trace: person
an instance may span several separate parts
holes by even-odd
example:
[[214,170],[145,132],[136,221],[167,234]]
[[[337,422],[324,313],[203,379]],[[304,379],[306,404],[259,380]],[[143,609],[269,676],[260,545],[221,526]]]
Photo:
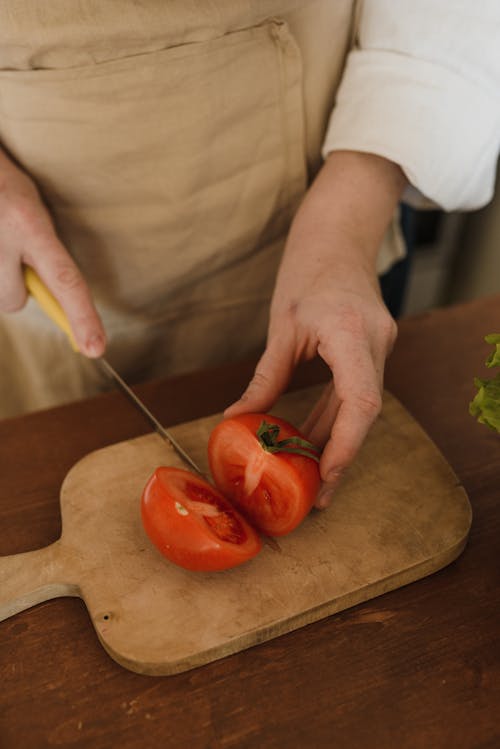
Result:
[[[0,377],[0,400],[3,416],[88,395],[105,386],[91,359],[105,352],[124,376],[134,380],[197,368],[248,355],[267,342],[248,389],[225,414],[269,410],[285,388],[298,361],[319,355],[331,369],[332,380],[303,427],[308,438],[324,446],[320,467],[324,484],[316,505],[326,506],[380,411],[384,366],[396,336],[396,325],[381,298],[378,276],[405,253],[396,217],[399,200],[423,200],[447,210],[472,210],[491,200],[500,139],[499,46],[500,9],[496,0],[485,0],[473,13],[467,1],[364,0],[259,0],[254,3],[145,0],[111,4],[49,2],[35,8],[31,0],[17,0],[0,8],[0,286],[2,370]],[[65,309],[83,357],[73,356],[62,336],[26,296],[21,270],[24,263],[34,268]]]

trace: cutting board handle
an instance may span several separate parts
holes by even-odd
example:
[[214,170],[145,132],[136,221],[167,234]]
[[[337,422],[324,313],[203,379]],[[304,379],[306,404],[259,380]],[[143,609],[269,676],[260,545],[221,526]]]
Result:
[[64,553],[58,541],[49,546],[33,551],[7,556],[0,557],[0,621],[44,601],[57,597],[80,595],[78,586],[63,581],[69,576],[65,572]]

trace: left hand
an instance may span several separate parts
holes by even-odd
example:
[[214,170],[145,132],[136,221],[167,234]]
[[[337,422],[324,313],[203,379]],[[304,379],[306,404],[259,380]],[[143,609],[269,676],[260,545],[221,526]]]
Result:
[[302,427],[306,437],[324,448],[320,464],[323,486],[315,506],[325,507],[345,470],[353,461],[381,408],[384,364],[396,338],[396,325],[382,301],[375,267],[379,246],[405,183],[405,178],[398,166],[378,156],[348,152],[333,152],[307,195],[293,223],[287,242],[272,301],[267,346],[257,366],[253,379],[240,399],[225,411],[226,417],[245,412],[269,410],[285,389],[298,362],[319,355],[332,370],[332,381]]

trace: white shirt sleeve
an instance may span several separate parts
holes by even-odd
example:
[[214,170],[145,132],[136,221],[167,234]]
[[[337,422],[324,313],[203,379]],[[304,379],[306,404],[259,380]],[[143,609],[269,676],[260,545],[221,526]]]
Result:
[[404,171],[412,188],[430,201],[446,210],[471,210],[485,205],[493,195],[497,160],[500,148],[500,0],[484,0],[474,3],[470,0],[364,0],[359,23],[358,44],[349,54],[323,146],[323,156],[334,150],[352,150],[374,153],[398,163]]

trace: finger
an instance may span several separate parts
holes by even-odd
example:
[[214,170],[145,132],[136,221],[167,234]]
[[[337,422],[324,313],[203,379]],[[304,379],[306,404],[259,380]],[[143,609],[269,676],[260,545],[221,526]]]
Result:
[[[320,463],[320,471],[324,484],[316,502],[317,506],[326,507],[347,468],[352,464],[372,425],[380,413],[382,401],[380,371],[384,367],[374,362],[367,344],[363,342],[352,341],[341,347],[342,355],[338,359],[335,369],[335,395],[339,405],[331,430],[330,437],[325,446]],[[330,354],[327,358],[333,361],[334,356]]]
[[240,399],[226,409],[224,413],[224,417],[230,417],[241,413],[256,412],[263,412],[268,411],[289,384],[295,363],[295,351],[294,340],[290,335],[286,338],[274,338],[268,345],[257,366],[253,377]]
[[372,425],[380,412],[381,400],[376,398],[370,399],[364,398],[349,400],[341,404],[331,432],[331,437],[324,449],[320,463],[320,472],[324,482],[316,503],[317,507],[326,507],[348,468],[352,464],[362,445]]
[[[305,434],[312,443],[324,448],[330,436],[333,424],[337,416],[340,406],[340,402],[335,392],[333,381],[325,390],[320,400],[311,415],[311,421],[316,416],[310,430]],[[343,471],[339,471],[335,477],[330,473],[329,478],[327,482],[323,481],[315,501],[315,507],[319,509],[325,509],[330,503],[333,493],[343,474]]]
[[25,261],[35,269],[44,283],[61,305],[68,319],[79,350],[84,354],[90,357],[97,357],[103,354],[106,342],[106,338],[103,326],[95,307],[88,287],[76,264],[63,246],[54,235],[49,235],[41,240],[39,245],[24,255]]
[[333,381],[325,389],[314,408],[301,427],[301,431],[311,442],[320,447],[324,447],[330,436],[331,428],[337,414],[340,404],[339,400],[336,394]]
[[314,427],[321,415],[323,414],[330,397],[333,390],[333,381],[331,381],[323,390],[321,395],[311,411],[301,425],[300,430],[305,436],[309,436],[311,431]]
[[6,257],[2,259],[2,267],[0,275],[0,311],[7,313],[18,311],[25,305],[27,297],[27,293],[22,274],[22,270],[18,258],[12,257]]
[[377,401],[370,402],[366,401],[343,402],[340,407],[331,432],[331,437],[324,449],[320,463],[320,472],[323,479],[323,483],[315,503],[317,508],[324,508],[328,506],[346,471],[353,462],[380,410]]
[[380,413],[381,407],[381,395],[374,392],[371,396],[363,395],[355,395],[341,404],[331,432],[331,438],[325,447],[322,472],[327,480],[342,471],[353,462],[370,428]]

